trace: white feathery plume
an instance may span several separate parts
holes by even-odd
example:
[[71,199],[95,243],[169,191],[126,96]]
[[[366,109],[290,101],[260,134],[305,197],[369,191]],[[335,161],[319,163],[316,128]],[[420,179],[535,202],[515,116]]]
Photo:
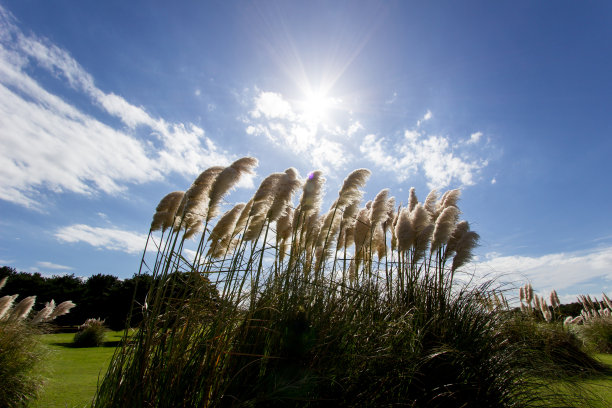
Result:
[[425,208],[419,203],[410,214],[410,220],[411,226],[415,234],[414,245],[415,250],[414,255],[414,261],[415,263],[424,257],[428,247],[434,230],[434,226],[431,222],[431,217]]
[[290,238],[292,231],[292,225],[293,221],[294,211],[291,206],[288,205],[285,210],[283,215],[277,220],[277,227],[276,236],[277,242],[288,240]]
[[38,312],[35,316],[32,321],[33,324],[38,324],[43,322],[47,320],[55,308],[55,303],[53,299],[45,304],[45,307]]
[[418,199],[416,195],[415,188],[411,186],[409,194],[408,210],[411,212],[415,209],[418,203]]
[[612,309],[612,300],[604,293],[602,293],[602,296],[604,301],[609,309]]
[[410,220],[410,212],[408,208],[404,207],[399,211],[399,215],[395,230],[395,234],[397,238],[397,245],[399,251],[406,251],[413,245],[416,234],[412,227]]
[[522,303],[525,299],[525,291],[524,287],[520,287],[519,292],[519,298]]
[[6,316],[4,315],[8,316],[7,312],[10,310],[14,302],[18,295],[7,295],[0,298],[0,320],[1,320]]
[[380,224],[375,227],[372,239],[372,245],[375,250],[376,248],[378,259],[383,259],[386,255],[386,251],[385,232],[382,226]]
[[445,259],[449,258],[456,252],[458,243],[461,239],[465,233],[469,232],[469,223],[464,220],[457,223],[454,230],[451,235],[447,243],[445,254]]
[[525,292],[526,302],[530,305],[533,300],[534,296],[534,292],[531,284],[529,283],[527,283],[525,288],[526,288]]
[[370,216],[370,221],[372,226],[376,226],[383,223],[387,220],[388,214],[388,197],[389,189],[385,188],[378,193],[373,201]]
[[457,244],[456,250],[456,254],[453,260],[451,270],[454,271],[461,267],[472,259],[473,255],[472,251],[478,244],[479,236],[476,232],[472,231],[467,231],[462,237]]
[[583,322],[584,320],[582,316],[576,316],[578,317],[573,318],[571,322],[569,323],[574,324],[578,324]]
[[257,159],[250,157],[245,157],[237,160],[218,174],[210,190],[209,197],[210,198],[208,212],[206,220],[208,221],[218,215],[220,203],[223,198],[236,184],[242,175],[249,173],[253,173],[253,169],[257,166],[258,162]]
[[270,221],[277,221],[283,214],[287,207],[291,204],[293,195],[301,186],[302,184],[297,171],[295,168],[292,167],[285,170],[284,174],[279,181],[276,195],[275,195],[274,200],[268,212],[268,217]]
[[550,294],[550,302],[552,307],[555,308],[559,307],[560,305],[559,297],[558,296],[556,291],[555,290],[551,290],[553,291]]
[[318,212],[320,209],[322,190],[325,180],[321,171],[317,170],[312,172],[307,176],[307,180],[304,184],[302,196],[299,204],[302,214],[308,214],[312,212]]
[[459,211],[457,207],[453,206],[449,206],[442,211],[435,222],[435,226],[431,248],[432,252],[448,242],[454,229],[458,221]]
[[342,210],[349,205],[360,202],[363,196],[363,192],[359,189],[365,185],[371,174],[370,170],[363,168],[352,171],[347,177],[346,177],[340,190],[337,202],[337,206]]
[[11,312],[10,319],[19,321],[25,319],[30,312],[35,302],[36,296],[29,296],[20,301]]
[[459,189],[455,189],[453,190],[447,191],[444,196],[444,200],[441,203],[441,210],[450,206],[456,206],[457,208],[457,204],[461,194],[461,190]]
[[534,304],[536,309],[541,309],[540,297],[537,294],[534,298]]
[[69,313],[70,309],[71,309],[77,305],[73,303],[74,302],[68,300],[61,303],[55,308],[49,317],[48,320],[52,320],[62,315]]
[[240,233],[245,227],[246,226],[253,203],[253,199],[250,199],[245,206],[242,211],[236,223],[232,236],[234,236]]
[[263,215],[268,211],[274,200],[277,192],[279,181],[284,175],[284,173],[272,173],[263,179],[253,198],[253,205],[250,212],[250,216]]
[[367,208],[362,208],[359,212],[354,227],[355,256],[357,257],[362,248],[366,243],[368,239],[370,231],[370,215],[369,217],[370,210]]
[[8,279],[8,276],[6,276],[1,280],[0,281],[0,289],[1,289],[5,286]]
[[185,194],[183,191],[175,191],[164,196],[157,206],[151,225],[151,230],[154,231],[161,229],[163,231],[172,226],[176,212]]
[[238,203],[231,209],[225,212],[223,216],[218,220],[215,226],[212,230],[209,236],[208,240],[212,241],[211,246],[216,246],[219,242],[219,241],[233,233],[236,223],[241,213],[245,206],[245,203]]
[[434,221],[437,215],[436,212],[436,201],[438,197],[438,193],[437,190],[433,189],[428,194],[424,203],[424,207],[428,212],[432,218]]
[[573,317],[572,316],[568,316],[564,319],[563,326],[567,326],[571,324],[573,319]]

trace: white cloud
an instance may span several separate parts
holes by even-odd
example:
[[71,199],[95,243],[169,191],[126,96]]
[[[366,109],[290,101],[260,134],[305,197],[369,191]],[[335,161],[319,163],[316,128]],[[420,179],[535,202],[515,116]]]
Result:
[[73,268],[69,266],[61,265],[46,261],[39,261],[38,263],[37,261],[37,266],[45,269],[62,270],[72,270]]
[[469,144],[475,144],[479,142],[483,135],[483,133],[481,132],[476,132],[472,134],[471,133],[470,139],[466,142]]
[[486,165],[486,160],[469,158],[467,152],[459,151],[460,157],[456,150],[461,149],[460,145],[452,148],[449,139],[445,137],[426,134],[416,130],[407,130],[404,134],[404,138],[394,143],[389,142],[384,138],[371,134],[365,137],[360,147],[360,151],[364,156],[383,169],[394,173],[398,181],[404,181],[418,171],[423,171],[430,188],[443,188],[448,186],[453,182],[458,182],[463,185],[471,185],[475,183],[474,179],[477,172]]
[[497,183],[496,177],[495,179],[494,177],[491,181],[492,186],[493,185]]
[[[97,88],[92,77],[67,52],[44,39],[25,34],[14,24],[12,16],[0,7],[0,132],[4,140],[0,147],[0,198],[18,204],[39,209],[44,206],[37,200],[41,187],[56,192],[70,191],[81,194],[91,194],[100,191],[111,194],[124,190],[127,183],[140,183],[162,179],[169,173],[174,172],[185,175],[194,175],[207,166],[231,163],[231,158],[206,137],[202,129],[192,124],[172,123],[150,116],[143,107],[135,106],[120,96]],[[48,72],[58,81],[89,98],[95,107],[121,120],[126,128],[113,127],[82,111],[60,97],[47,91],[29,73],[34,64]]]
[[281,93],[258,91],[257,95],[253,99],[253,107],[245,121],[246,125],[245,132],[253,136],[264,137],[279,148],[286,149],[296,155],[309,161],[312,166],[325,170],[340,168],[348,162],[351,156],[345,147],[344,142],[364,127],[359,122],[346,117],[347,112],[341,110],[341,100],[330,98],[321,99],[321,104],[328,105],[323,108],[315,106],[312,102],[291,102],[285,99]]
[[255,99],[255,109],[250,113],[253,118],[259,118],[263,115],[266,119],[273,119],[278,118],[291,120],[294,116],[294,114],[291,105],[283,98],[281,94],[272,92],[260,92]]
[[72,243],[83,242],[100,249],[120,251],[132,254],[143,252],[147,236],[142,234],[113,228],[106,228],[94,227],[82,224],[75,224],[69,226],[63,227],[57,230],[54,237],[63,242]]
[[420,127],[423,122],[428,121],[433,118],[433,113],[429,110],[427,110],[427,111],[423,117],[419,120],[417,122],[417,127]]
[[612,280],[612,247],[604,247],[584,251],[565,253],[556,253],[533,257],[523,256],[503,256],[499,254],[493,254],[486,260],[482,262],[474,262],[478,274],[502,274],[506,278],[519,282],[530,281],[535,289],[541,292],[548,292],[553,289],[560,291],[576,293],[586,293],[589,289],[587,283],[596,279]]

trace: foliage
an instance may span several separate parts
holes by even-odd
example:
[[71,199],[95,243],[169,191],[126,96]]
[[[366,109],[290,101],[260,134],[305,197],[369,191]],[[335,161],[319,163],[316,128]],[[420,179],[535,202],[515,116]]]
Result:
[[42,384],[42,379],[38,374],[38,368],[45,355],[44,350],[37,340],[38,329],[24,321],[17,321],[9,319],[0,320],[0,407],[23,407],[36,396]]
[[[482,406],[509,407],[546,406],[564,397],[547,388],[542,376],[555,368],[543,348],[531,347],[532,338],[518,335],[510,341],[506,328],[515,316],[490,309],[484,301],[494,293],[490,283],[475,287],[458,285],[454,276],[469,259],[479,237],[465,221],[459,221],[458,190],[451,190],[438,198],[436,191],[429,194],[424,203],[419,203],[412,188],[407,205],[397,208],[385,189],[363,208],[358,208],[369,171],[360,168],[348,176],[329,212],[319,215],[323,182],[322,172],[314,171],[304,182],[299,206],[293,206],[291,196],[299,185],[294,168],[267,176],[249,203],[235,205],[212,225],[223,197],[240,178],[240,160],[226,168],[216,167],[204,171],[186,192],[172,192],[161,200],[156,210],[147,242],[156,242],[155,250],[143,253],[143,264],[152,265],[154,278],[143,309],[143,320],[136,334],[121,343],[94,400],[94,407],[253,406],[429,406],[433,407]],[[185,239],[199,237],[194,260],[184,254]],[[211,281],[220,295],[218,300],[209,296]]]
[[104,343],[106,328],[103,320],[90,318],[88,319],[80,326],[78,331],[74,334],[73,345],[76,347],[99,347]]
[[[38,273],[32,273],[19,272],[12,268],[4,266],[0,268],[0,278],[9,277],[4,290],[9,293],[38,293],[35,309],[43,308],[45,303],[55,299],[70,299],[79,306],[70,313],[57,318],[54,323],[60,326],[77,326],[91,316],[100,316],[109,328],[116,330],[125,329],[133,298],[138,305],[144,304],[146,295],[152,283],[152,276],[147,274],[135,275],[131,278],[121,280],[115,276],[99,274],[93,275],[84,280],[71,275],[44,277]],[[131,315],[130,326],[136,326],[142,318],[140,308],[136,308]],[[176,287],[180,287],[182,280],[177,280]],[[211,289],[211,296],[217,296]]]
[[590,351],[601,353],[612,353],[612,317],[597,317],[588,320],[583,324],[572,328]]

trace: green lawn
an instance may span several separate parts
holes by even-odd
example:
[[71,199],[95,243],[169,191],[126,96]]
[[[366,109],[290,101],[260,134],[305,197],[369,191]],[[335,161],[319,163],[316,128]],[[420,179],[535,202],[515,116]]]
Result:
[[[73,348],[71,345],[74,334],[69,333],[49,334],[41,336],[42,341],[50,349],[50,353],[47,357],[44,374],[47,379],[43,390],[37,401],[32,404],[33,407],[46,408],[79,408],[89,406],[96,391],[98,377],[103,375],[113,354],[115,348],[123,333],[124,332],[107,332],[106,343],[105,347],[81,348]],[[612,372],[608,375],[579,381],[580,385],[593,391],[601,401],[597,406],[606,407],[612,407]],[[612,368],[612,355],[601,354],[596,357]]]
[[107,332],[105,346],[88,348],[73,348],[71,345],[74,334],[70,333],[49,334],[41,336],[41,341],[49,347],[50,352],[46,359],[44,368],[45,384],[42,392],[32,406],[43,408],[69,408],[89,406],[96,391],[98,377],[105,373],[116,346],[124,331],[119,332]]

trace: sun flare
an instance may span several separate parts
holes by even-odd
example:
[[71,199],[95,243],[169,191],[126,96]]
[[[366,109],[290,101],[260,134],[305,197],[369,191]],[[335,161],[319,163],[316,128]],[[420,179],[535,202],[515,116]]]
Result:
[[311,122],[317,123],[317,124],[329,118],[332,110],[338,104],[338,100],[329,96],[324,90],[310,90],[305,93],[305,98],[299,103],[301,112],[305,119]]

